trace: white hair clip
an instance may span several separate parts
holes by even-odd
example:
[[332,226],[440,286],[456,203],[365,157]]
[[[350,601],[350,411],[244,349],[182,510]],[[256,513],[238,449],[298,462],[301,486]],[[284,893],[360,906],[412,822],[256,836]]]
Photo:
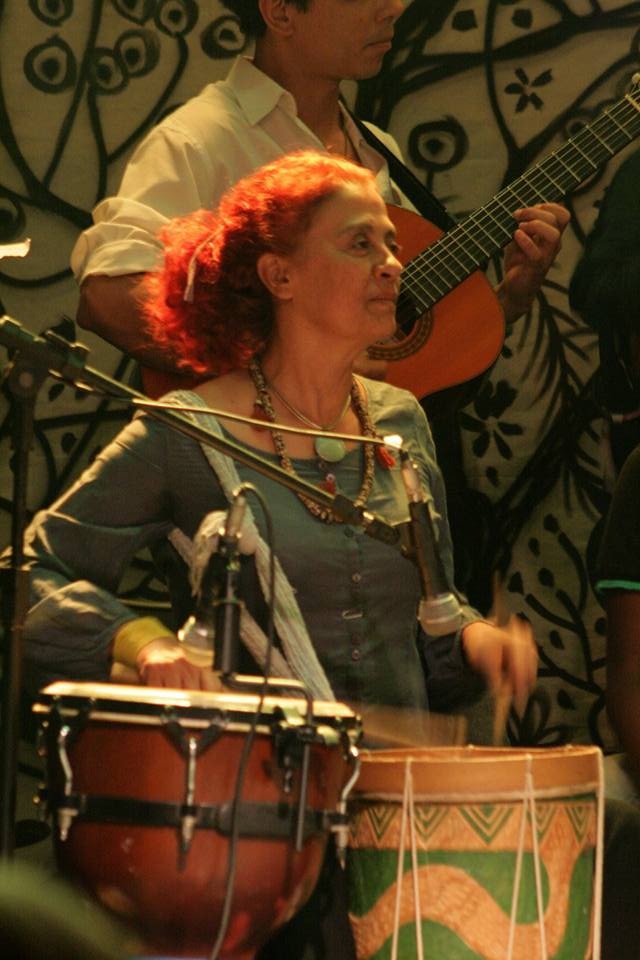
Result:
[[202,251],[211,240],[210,233],[201,243],[196,246],[188,263],[186,281],[183,297],[184,302],[192,303],[194,296],[194,287],[196,272],[198,264],[198,257]]

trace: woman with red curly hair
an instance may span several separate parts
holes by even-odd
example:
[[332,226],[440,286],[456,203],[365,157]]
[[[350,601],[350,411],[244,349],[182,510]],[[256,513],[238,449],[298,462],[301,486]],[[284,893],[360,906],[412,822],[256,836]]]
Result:
[[[194,604],[184,578],[171,577],[174,616],[170,627],[152,617],[139,618],[114,595],[129,560],[143,546],[158,548],[170,538],[169,556],[189,558],[201,520],[213,511],[224,509],[239,481],[251,481],[263,492],[275,521],[279,569],[275,612],[278,640],[274,673],[299,677],[316,697],[426,709],[430,695],[440,705],[462,695],[466,679],[482,678],[494,686],[507,677],[521,706],[536,678],[536,652],[530,636],[516,638],[484,620],[462,600],[461,630],[447,637],[429,638],[416,629],[420,582],[415,566],[395,549],[334,518],[330,511],[143,415],[128,426],[57,503],[33,521],[28,540],[34,604],[25,631],[32,674],[38,678],[104,679],[116,663],[126,665],[143,684],[214,688],[217,681],[210,669],[194,664],[174,633]],[[370,344],[393,335],[401,272],[395,232],[371,173],[343,158],[308,152],[284,156],[239,182],[225,197],[217,213],[200,212],[170,225],[164,234],[165,264],[147,283],[146,312],[156,343],[181,354],[185,368],[197,370],[205,380],[195,391],[175,392],[175,401],[202,407],[200,421],[318,486],[342,493],[395,524],[406,520],[409,509],[399,466],[372,443],[355,444],[236,422],[220,423],[206,408],[294,427],[369,437],[398,434],[417,465],[426,496],[434,499],[441,556],[450,577],[453,561],[442,484],[426,419],[416,399],[403,390],[353,374],[354,364]],[[258,542],[255,557],[244,561],[242,640],[245,672],[255,672],[265,658],[263,585],[268,563],[264,521],[258,511],[248,520]]]

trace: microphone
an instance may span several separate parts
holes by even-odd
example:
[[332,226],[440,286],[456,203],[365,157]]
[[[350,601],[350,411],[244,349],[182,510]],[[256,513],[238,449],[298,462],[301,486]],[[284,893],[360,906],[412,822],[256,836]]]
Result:
[[254,553],[256,545],[255,536],[245,536],[242,530],[247,504],[245,495],[239,486],[233,493],[231,503],[226,513],[215,511],[204,518],[194,539],[195,552],[191,577],[197,599],[195,609],[178,633],[179,641],[189,648],[190,655],[199,665],[210,666],[228,673],[235,672],[235,665],[238,658],[240,603],[237,597],[237,585],[240,567],[238,553]]
[[222,578],[214,577],[211,597],[214,609],[214,669],[220,670],[223,676],[238,672],[239,665],[241,601],[238,592],[238,581],[240,572],[239,553],[241,530],[246,510],[246,497],[239,486],[233,493],[233,498],[227,513],[224,527],[220,532],[217,557],[222,560],[223,572]]
[[416,467],[406,451],[401,451],[401,474],[409,503],[410,520],[408,526],[412,557],[418,566],[423,595],[419,605],[418,618],[423,630],[430,635],[441,636],[454,632],[459,628],[462,615],[459,602],[449,586],[437,544],[430,504],[425,497]]

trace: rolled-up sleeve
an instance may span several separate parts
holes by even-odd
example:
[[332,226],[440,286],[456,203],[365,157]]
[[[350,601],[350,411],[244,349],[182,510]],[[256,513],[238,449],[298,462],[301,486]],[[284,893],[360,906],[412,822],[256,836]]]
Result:
[[129,562],[139,550],[164,538],[173,527],[166,485],[165,446],[162,428],[143,417],[128,426],[79,479],[51,508],[36,515],[25,536],[25,558],[30,568],[30,608],[24,628],[25,657],[41,678],[101,679],[109,675],[111,642],[118,627],[136,616],[115,594]]

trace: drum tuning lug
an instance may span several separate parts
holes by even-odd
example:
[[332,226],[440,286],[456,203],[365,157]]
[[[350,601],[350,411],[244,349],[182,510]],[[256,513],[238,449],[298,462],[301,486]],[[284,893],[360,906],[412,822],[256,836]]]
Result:
[[45,721],[38,727],[36,735],[36,752],[39,758],[46,758],[47,754],[46,741],[49,725],[48,721]]
[[68,807],[59,807],[57,813],[57,822],[59,833],[59,837],[62,842],[66,841],[75,816],[77,815],[77,811]]
[[343,787],[336,809],[336,816],[332,830],[335,835],[336,856],[341,867],[345,870],[346,862],[346,852],[348,844],[349,830],[349,822],[347,802],[351,792],[360,774],[361,758],[357,747],[351,743],[348,752],[348,759],[353,768],[351,775]]
[[192,842],[195,829],[197,822],[197,817],[192,814],[184,814],[181,818],[181,853],[183,857],[187,855],[190,849]]
[[43,822],[48,818],[49,812],[49,808],[47,796],[47,790],[45,785],[41,783],[38,787],[36,792],[32,798],[32,802],[36,809],[37,817],[39,821]]
[[331,818],[330,832],[335,836],[335,847],[336,857],[340,866],[344,870],[346,867],[346,853],[348,846],[350,823],[346,797],[344,792],[336,807],[336,811]]
[[292,791],[295,771],[300,768],[303,759],[304,743],[306,739],[304,732],[305,727],[299,726],[292,727],[279,723],[272,726],[272,732],[277,762],[282,774],[282,789],[286,795]]
[[194,808],[196,775],[196,768],[198,749],[198,739],[191,735],[186,742],[187,763],[186,770],[185,795],[181,820],[181,853],[183,857],[188,853],[192,842],[197,819],[193,812]]

